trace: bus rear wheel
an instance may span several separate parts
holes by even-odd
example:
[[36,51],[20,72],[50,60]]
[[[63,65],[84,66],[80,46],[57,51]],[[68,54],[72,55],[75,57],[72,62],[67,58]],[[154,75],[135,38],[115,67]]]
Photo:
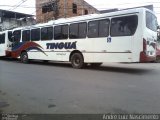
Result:
[[84,65],[84,60],[82,54],[78,53],[74,53],[71,57],[71,63],[73,68],[79,69],[83,68],[85,64]]
[[20,56],[20,59],[22,63],[28,63],[28,56],[27,52],[22,52]]

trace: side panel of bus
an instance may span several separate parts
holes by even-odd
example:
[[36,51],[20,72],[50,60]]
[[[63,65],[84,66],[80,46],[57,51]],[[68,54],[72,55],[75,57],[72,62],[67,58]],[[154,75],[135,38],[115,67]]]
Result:
[[[92,38],[93,43],[94,41],[93,46],[91,52],[84,54],[85,55],[84,59],[85,57],[89,58],[93,56],[93,61],[91,62],[133,62],[133,58],[132,58],[134,53],[133,49],[134,45],[134,41],[137,36],[138,26],[138,18],[139,14],[138,13],[132,14],[107,18],[110,22],[109,30],[103,29],[103,31],[99,31],[99,34],[103,33],[105,31],[107,32],[103,34],[107,34],[106,38],[105,36],[102,37]],[[90,60],[85,59],[87,63]],[[95,33],[92,35],[94,36],[97,34]],[[100,24],[99,22],[99,27],[101,27]],[[105,26],[104,23],[103,26]]]

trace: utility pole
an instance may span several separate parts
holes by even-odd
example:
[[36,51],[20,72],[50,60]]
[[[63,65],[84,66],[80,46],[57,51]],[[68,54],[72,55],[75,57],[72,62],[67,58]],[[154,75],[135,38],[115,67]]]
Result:
[[59,11],[60,7],[59,9],[59,0],[55,0],[55,19],[58,19]]
[[66,18],[66,0],[64,0],[64,18]]
[[82,6],[82,15],[84,15],[84,0],[82,2],[83,5]]

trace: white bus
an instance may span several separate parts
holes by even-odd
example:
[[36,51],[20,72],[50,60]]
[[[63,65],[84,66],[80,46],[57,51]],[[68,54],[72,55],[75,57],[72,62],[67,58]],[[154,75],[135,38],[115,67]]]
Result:
[[81,68],[88,64],[95,66],[99,66],[104,62],[145,62],[154,61],[156,58],[156,52],[157,30],[157,21],[156,17],[153,12],[147,9],[143,8],[136,8],[134,9],[130,9],[113,12],[109,13],[88,15],[78,17],[74,17],[65,19],[61,19],[50,22],[46,24],[41,24],[24,28],[18,28],[13,30],[14,44],[11,53],[12,57],[16,58],[20,58],[22,62],[26,63],[30,59],[52,61],[71,62],[73,68]]
[[0,33],[0,57],[4,57],[8,56],[9,57],[10,56],[10,52],[12,48],[12,37],[11,39],[12,35],[12,31],[7,31],[9,30],[1,32]]

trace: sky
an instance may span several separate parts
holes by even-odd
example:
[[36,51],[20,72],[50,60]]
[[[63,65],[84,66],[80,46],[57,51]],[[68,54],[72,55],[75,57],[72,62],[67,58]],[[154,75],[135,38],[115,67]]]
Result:
[[[159,25],[160,23],[160,4],[159,0],[84,0],[87,2],[92,5],[99,10],[110,9],[116,8],[121,9],[129,8],[134,7],[140,6],[149,5],[153,4],[154,8],[154,10],[156,14],[158,21]],[[13,11],[24,13],[31,14],[35,15],[36,10],[35,9],[35,0],[0,0],[0,9],[8,10]]]

